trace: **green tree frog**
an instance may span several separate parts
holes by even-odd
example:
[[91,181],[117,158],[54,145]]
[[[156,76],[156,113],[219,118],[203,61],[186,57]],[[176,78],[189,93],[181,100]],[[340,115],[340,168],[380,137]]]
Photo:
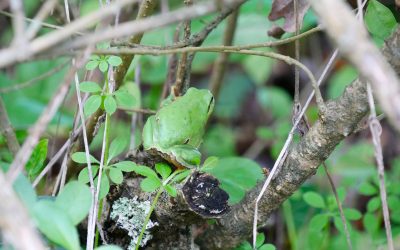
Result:
[[150,151],[159,155],[166,160],[179,168],[193,168],[199,166],[201,155],[198,149],[201,143],[207,121],[213,111],[214,103],[214,98],[210,91],[203,89],[189,88],[186,93],[182,96],[177,97],[173,100],[168,102],[161,107],[155,115],[149,117],[145,124],[143,131],[143,145],[145,150]]

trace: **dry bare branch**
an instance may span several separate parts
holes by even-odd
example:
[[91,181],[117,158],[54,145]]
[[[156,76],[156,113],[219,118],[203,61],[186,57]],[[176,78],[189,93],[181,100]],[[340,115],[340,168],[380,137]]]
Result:
[[[342,96],[335,100],[326,102],[327,109],[326,118],[323,122],[317,121],[314,125],[301,141],[290,150],[281,170],[274,180],[273,180],[260,201],[259,208],[259,217],[258,221],[262,226],[270,215],[276,209],[301,186],[302,183],[313,175],[322,162],[326,160],[337,144],[354,131],[358,130],[360,121],[367,115],[369,110],[366,84],[358,79],[348,86]],[[261,188],[261,183],[256,189],[252,190],[240,204],[232,208],[231,212],[226,215],[208,228],[198,239],[199,246],[207,246],[207,249],[228,249],[235,246],[248,237],[251,233],[255,199]],[[398,28],[386,42],[382,51],[389,62],[399,62],[399,54],[388,52],[395,51],[400,47],[400,28]],[[395,67],[397,73],[400,74],[400,67]]]
[[29,217],[27,211],[24,206],[18,198],[12,187],[12,182],[6,179],[4,174],[0,169],[0,200],[4,202],[0,202],[0,228],[6,242],[11,244],[16,250],[43,250],[47,249],[42,241],[40,236],[33,225],[33,223]]
[[[311,5],[320,18],[332,40],[336,43],[340,51],[350,62],[354,64],[361,74],[367,81],[371,83],[374,92],[393,126],[400,132],[400,82],[395,72],[371,40],[362,24],[358,21],[350,8],[343,0],[332,1],[328,0],[310,0]],[[340,18],[338,18],[338,13],[340,13]]]

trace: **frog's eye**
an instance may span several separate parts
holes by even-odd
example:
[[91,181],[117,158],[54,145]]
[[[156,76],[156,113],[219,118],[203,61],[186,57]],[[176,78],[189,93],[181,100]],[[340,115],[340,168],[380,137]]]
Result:
[[183,144],[188,144],[190,140],[189,138],[185,140]]
[[214,97],[212,96],[208,106],[207,112],[209,113],[211,108],[212,108],[214,101]]

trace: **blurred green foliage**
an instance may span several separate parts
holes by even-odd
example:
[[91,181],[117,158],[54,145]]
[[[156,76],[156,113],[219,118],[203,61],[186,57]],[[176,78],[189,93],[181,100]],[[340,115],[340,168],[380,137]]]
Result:
[[[268,58],[235,54],[231,54],[221,91],[216,100],[215,112],[205,135],[202,150],[207,156],[215,156],[230,160],[229,164],[235,166],[235,157],[240,155],[243,147],[238,139],[260,140],[265,146],[256,161],[265,165],[265,161],[275,161],[291,129],[292,103],[292,92],[280,82],[270,81],[278,62]],[[88,194],[86,189],[78,184],[89,182],[87,167],[79,173],[79,182],[71,182],[55,200],[40,200],[29,183],[40,171],[48,160],[53,140],[65,139],[71,129],[76,108],[74,85],[72,86],[61,109],[53,119],[43,140],[37,146],[27,166],[28,179],[21,175],[14,184],[14,188],[24,203],[36,217],[40,229],[51,241],[68,249],[78,249],[76,223],[86,215]],[[367,249],[383,247],[386,243],[384,228],[382,224],[382,207],[372,145],[370,140],[356,136],[343,141],[330,156],[327,163],[338,187],[339,197],[344,204],[346,217],[354,249]],[[337,206],[324,172],[322,168],[283,204],[283,215],[288,235],[285,239],[290,249],[347,249],[346,242]],[[128,72],[125,83],[114,97],[119,107],[158,109],[164,81],[167,74],[168,56],[141,55],[136,57]],[[37,119],[63,80],[67,67],[60,70],[26,87],[0,95],[4,100],[11,122],[17,133],[18,141],[23,142],[29,128]],[[271,0],[253,0],[245,4],[240,10],[234,44],[249,44],[274,40],[266,35],[273,24],[266,19],[271,7]],[[65,63],[69,59],[60,57],[52,59],[20,63],[0,73],[0,89],[27,82]],[[398,24],[392,11],[376,0],[370,0],[365,15],[366,26],[375,42],[380,46]],[[400,178],[400,157],[385,162],[388,166],[386,180],[389,206],[394,237],[400,237],[400,190],[398,182]],[[192,69],[192,85],[202,88],[207,88],[209,77],[218,53],[196,53]],[[326,90],[327,100],[339,97],[347,85],[359,75],[352,66],[346,65],[338,69],[334,69]],[[122,173],[137,170],[135,166],[123,162],[119,164],[110,164],[104,172],[101,185],[101,198],[108,193],[110,185],[122,183]],[[111,121],[111,138],[127,138],[131,136],[131,112],[118,111]],[[145,33],[142,43],[149,45],[171,45],[175,25]],[[220,45],[226,24],[226,20],[208,36],[203,46]],[[274,229],[266,228],[267,235],[260,233],[257,238],[257,250],[274,249],[271,243]],[[7,148],[5,138],[0,135],[0,165],[5,170],[13,159]],[[192,33],[199,32],[215,15],[209,15],[192,22]],[[98,8],[98,0],[84,0],[79,11],[84,15]],[[104,129],[102,125],[90,148],[94,155],[98,156]],[[37,9],[39,1],[23,0],[27,15],[32,17]],[[303,31],[316,25],[316,17],[310,10],[305,18]],[[127,145],[117,140],[114,144],[112,159],[126,150]],[[146,181],[141,187],[149,191],[160,188],[160,179]],[[12,30],[6,26],[0,39],[2,45],[11,42]],[[306,112],[311,123],[317,119],[319,113],[314,105]],[[73,203],[76,210],[72,211],[66,204],[72,202],[71,194],[79,194],[81,203]],[[103,86],[84,86],[82,91],[99,93]],[[134,132],[135,146],[140,145],[140,125]],[[171,173],[159,166],[156,172],[164,179]],[[246,182],[233,198],[238,200],[247,189]],[[86,157],[80,153],[74,157],[76,162],[85,163]],[[134,81],[138,66],[141,70],[139,87]],[[250,243],[244,242],[238,249],[252,249]],[[171,1],[171,9],[181,6],[181,1]],[[98,173],[98,163],[94,161],[93,170],[95,177]],[[273,48],[264,50],[280,52],[289,48]],[[108,63],[117,65],[120,60],[113,58]],[[171,197],[176,193],[173,187],[168,187]],[[243,117],[248,113],[253,119],[249,121]],[[250,127],[254,133],[250,133],[242,127]],[[108,104],[108,110],[114,110],[113,104]],[[254,180],[259,179],[260,173],[256,172]],[[56,23],[53,18],[48,18],[47,22]],[[128,101],[126,93],[134,97]],[[103,97],[95,110],[102,105]],[[83,80],[83,70],[79,74]],[[48,28],[40,32],[49,32]]]

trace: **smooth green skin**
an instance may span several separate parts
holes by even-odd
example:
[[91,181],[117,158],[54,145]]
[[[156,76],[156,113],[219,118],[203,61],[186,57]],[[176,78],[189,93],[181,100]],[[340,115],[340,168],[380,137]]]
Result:
[[145,150],[155,150],[165,159],[178,167],[182,167],[191,168],[199,166],[201,155],[198,149],[201,143],[207,121],[213,111],[214,103],[214,99],[210,91],[204,89],[200,90],[195,88],[189,88],[185,95],[178,97],[174,100],[169,102],[160,108],[156,114],[148,118],[143,130],[143,145]]

